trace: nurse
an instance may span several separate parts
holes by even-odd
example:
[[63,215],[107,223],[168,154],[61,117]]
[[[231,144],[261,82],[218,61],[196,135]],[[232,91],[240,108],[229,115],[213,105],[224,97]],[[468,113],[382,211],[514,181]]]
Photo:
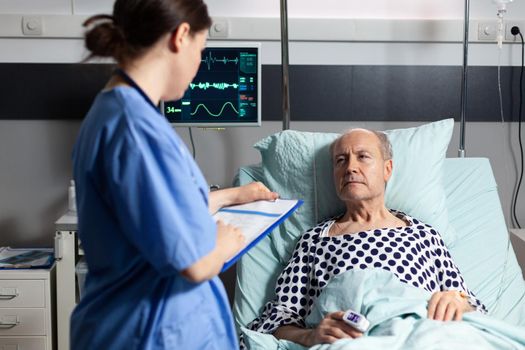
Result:
[[119,66],[116,72],[96,98],[82,125],[73,154],[74,178],[76,182],[79,232],[85,252],[89,271],[85,285],[85,295],[73,312],[71,319],[71,348],[76,350],[87,349],[237,349],[238,345],[229,305],[223,286],[217,276],[224,262],[243,246],[244,238],[238,228],[215,222],[210,214],[223,206],[261,199],[274,199],[278,196],[259,183],[209,193],[205,180],[183,143],[156,107],[160,100],[172,100],[181,98],[198,69],[211,20],[203,0],[116,0],[112,16],[100,15],[88,18],[85,42],[91,57],[113,57]]

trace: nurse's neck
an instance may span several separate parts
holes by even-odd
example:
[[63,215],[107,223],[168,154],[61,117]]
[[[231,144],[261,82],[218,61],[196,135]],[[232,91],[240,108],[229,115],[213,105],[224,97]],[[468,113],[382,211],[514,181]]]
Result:
[[[159,104],[162,94],[162,88],[163,84],[156,78],[155,69],[147,69],[143,65],[121,66],[119,67],[139,86],[155,105]],[[122,86],[131,86],[119,75],[115,74],[108,82],[104,89],[105,90],[109,90],[115,87]],[[153,63],[150,67],[156,67]]]
[[[173,68],[169,66],[171,61],[156,48],[158,47],[153,47],[140,57],[120,65],[119,66],[144,92],[151,100],[157,106],[165,92],[167,86],[169,86],[169,80],[170,74]],[[105,90],[120,86],[130,86],[121,76],[115,74],[106,85]]]

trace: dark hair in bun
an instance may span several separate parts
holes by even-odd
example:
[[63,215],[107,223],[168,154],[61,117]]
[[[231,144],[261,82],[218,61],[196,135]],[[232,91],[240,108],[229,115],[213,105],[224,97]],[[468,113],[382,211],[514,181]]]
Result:
[[90,18],[84,22],[84,26],[89,26],[94,23],[99,22],[92,28],[85,33],[85,46],[91,53],[90,58],[95,56],[102,57],[115,57],[115,54],[124,50],[125,42],[125,38],[123,32],[114,23],[112,16],[104,15],[98,15]]
[[207,29],[212,25],[205,3],[201,0],[117,0],[114,5],[113,15],[95,15],[86,20],[83,25],[89,27],[85,34],[85,46],[91,53],[87,59],[95,57],[113,57],[120,63],[136,58],[153,45],[165,34],[175,31],[181,23],[189,23],[192,34]]

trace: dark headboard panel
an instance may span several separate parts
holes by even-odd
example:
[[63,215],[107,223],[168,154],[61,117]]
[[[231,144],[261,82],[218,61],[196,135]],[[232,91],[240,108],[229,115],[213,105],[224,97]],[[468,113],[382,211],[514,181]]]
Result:
[[[459,118],[460,100],[461,66],[376,66],[292,65],[290,69],[291,116],[294,121],[345,121],[349,120],[386,121],[430,121],[448,117]],[[0,119],[31,120],[83,119],[96,94],[106,83],[114,67],[109,64],[75,64],[1,63],[0,68],[0,97]],[[469,68],[469,93],[467,121],[500,121],[497,84],[497,68],[492,66],[475,66]],[[263,120],[281,120],[280,65],[263,65]],[[519,67],[501,67],[505,120],[517,120],[517,104],[519,93]]]

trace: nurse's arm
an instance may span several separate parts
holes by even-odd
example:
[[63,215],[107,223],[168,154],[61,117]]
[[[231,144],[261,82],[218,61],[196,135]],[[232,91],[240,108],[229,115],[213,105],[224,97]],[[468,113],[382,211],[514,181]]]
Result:
[[231,225],[228,225],[219,220],[217,223],[217,239],[215,248],[208,254],[181,272],[184,277],[192,282],[199,283],[210,279],[219,274],[220,271],[225,262],[235,255],[239,251],[245,246],[245,238],[240,229],[237,228]]
[[223,207],[239,204],[249,203],[258,200],[275,200],[280,196],[276,193],[271,191],[263,184],[259,182],[253,182],[243,186],[214,191],[209,193],[209,212],[213,214]]

